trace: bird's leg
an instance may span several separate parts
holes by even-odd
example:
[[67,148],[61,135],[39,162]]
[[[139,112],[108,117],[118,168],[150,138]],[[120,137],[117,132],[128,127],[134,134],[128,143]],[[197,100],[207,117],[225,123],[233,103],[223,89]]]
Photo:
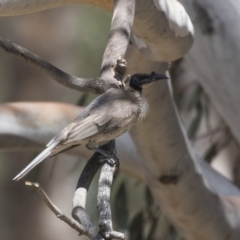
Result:
[[95,147],[94,147],[87,145],[86,147],[90,150],[95,151],[103,155],[104,157],[105,158],[101,158],[100,161],[103,162],[107,161],[108,163],[112,165],[115,164],[115,160],[117,159],[118,164],[116,165],[119,165],[119,161],[116,155],[116,152],[112,151],[109,151],[109,149],[104,149],[100,147],[99,148]]
[[[88,149],[92,151],[95,151],[101,154],[107,158],[111,158],[111,154],[110,156],[108,152],[96,147],[91,147],[87,146]],[[104,161],[102,158],[100,161]]]

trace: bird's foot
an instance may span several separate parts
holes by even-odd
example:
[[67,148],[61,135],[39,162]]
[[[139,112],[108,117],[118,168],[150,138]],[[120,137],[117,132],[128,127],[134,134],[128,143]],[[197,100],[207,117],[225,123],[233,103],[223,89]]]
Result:
[[109,240],[113,239],[117,239],[122,240],[126,239],[126,238],[125,234],[119,232],[113,231],[108,231],[102,230],[101,232],[101,228],[103,228],[100,222],[99,226],[100,228],[100,232],[105,239],[109,239]]
[[95,151],[101,154],[107,158],[112,158],[112,155],[108,153],[108,152],[96,147],[88,147],[89,150]]
[[101,159],[100,162],[107,162],[111,165],[116,165],[118,169],[119,165],[119,160],[115,153],[108,151],[106,151],[102,149],[95,147],[91,147],[87,146],[88,149],[94,151],[95,151],[103,155],[105,157]]

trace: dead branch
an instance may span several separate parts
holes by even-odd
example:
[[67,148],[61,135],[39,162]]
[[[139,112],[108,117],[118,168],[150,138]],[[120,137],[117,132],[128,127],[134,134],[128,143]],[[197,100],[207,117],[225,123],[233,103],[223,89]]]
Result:
[[62,211],[55,206],[47,195],[38,183],[34,183],[26,181],[24,185],[29,186],[33,188],[44,202],[55,215],[60,219],[66,223],[71,227],[77,231],[82,234],[84,234],[88,231],[85,228],[76,221],[62,212]]

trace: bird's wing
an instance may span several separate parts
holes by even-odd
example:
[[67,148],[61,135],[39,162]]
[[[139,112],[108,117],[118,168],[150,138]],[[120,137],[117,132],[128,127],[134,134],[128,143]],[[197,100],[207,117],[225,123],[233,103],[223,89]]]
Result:
[[48,157],[48,156],[52,156],[60,152],[79,144],[79,141],[95,135],[99,133],[108,133],[114,129],[123,127],[132,122],[134,123],[138,116],[138,105],[135,98],[130,94],[126,92],[126,94],[122,91],[111,90],[113,91],[108,91],[104,94],[97,98],[71,123],[58,134],[47,144],[47,148],[41,153],[23,170],[13,179],[15,180],[19,180],[38,164]]
[[107,104],[103,104],[102,107],[101,112],[106,113],[104,114],[98,115],[98,109],[93,109],[91,112],[92,116],[94,116],[94,120],[95,124],[99,125],[104,124],[104,128],[103,130],[104,132],[108,132],[115,128],[120,128],[125,126],[132,122],[133,124],[137,120],[139,113],[139,105],[138,101],[135,97],[134,94],[128,91],[120,91],[119,94],[115,94],[108,102]]
[[134,121],[137,117],[138,111],[138,105],[132,95],[120,94],[124,91],[121,91],[114,94],[110,91],[109,95],[109,91],[94,100],[91,105],[86,108],[83,114],[86,116],[82,117],[82,114],[77,118],[69,125],[58,134],[51,142],[57,141],[62,145],[78,142],[87,138],[95,135],[99,133],[106,133],[110,131],[115,128],[119,128],[124,126],[129,123]]

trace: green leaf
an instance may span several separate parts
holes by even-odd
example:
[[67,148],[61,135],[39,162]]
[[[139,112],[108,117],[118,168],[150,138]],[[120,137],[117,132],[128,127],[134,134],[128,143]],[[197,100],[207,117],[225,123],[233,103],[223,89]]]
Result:
[[201,86],[197,86],[193,92],[191,97],[189,101],[188,108],[188,110],[192,110],[194,108],[198,106],[196,105],[198,105],[200,101],[200,97],[203,91],[202,87]]
[[129,216],[129,212],[127,206],[128,203],[127,198],[126,190],[124,182],[122,182],[118,189],[115,197],[114,206],[114,210],[117,217],[116,218],[116,223],[119,229],[127,229],[128,222]]
[[77,103],[78,106],[85,106],[87,103],[88,94],[87,93],[83,93],[80,97]]
[[152,240],[154,234],[157,227],[158,222],[158,218],[154,218],[151,223],[151,226],[147,236],[145,239],[148,240]]
[[154,204],[154,200],[151,192],[148,186],[146,186],[145,191],[145,199],[148,207],[152,206]]
[[190,139],[194,137],[196,134],[199,128],[203,114],[203,110],[201,105],[200,102],[197,106],[197,111],[196,115],[193,119],[188,130],[188,136]]
[[141,211],[139,211],[134,217],[131,221],[129,225],[129,239],[132,240],[142,240],[143,238],[143,212]]

